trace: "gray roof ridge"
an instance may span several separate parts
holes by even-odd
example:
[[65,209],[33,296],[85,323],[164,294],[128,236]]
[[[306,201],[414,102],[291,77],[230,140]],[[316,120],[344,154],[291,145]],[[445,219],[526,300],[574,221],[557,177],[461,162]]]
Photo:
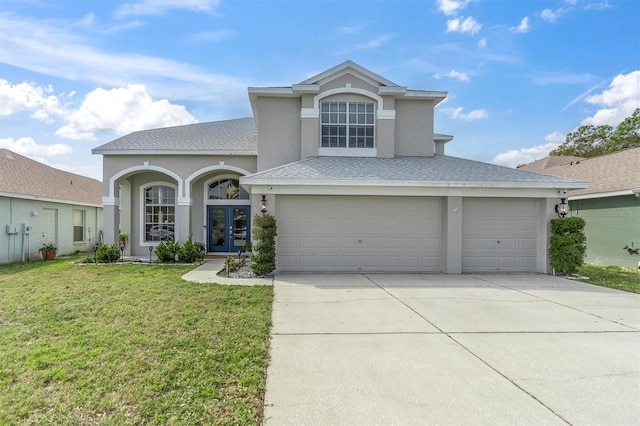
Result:
[[321,158],[317,156],[310,156],[312,157],[307,157],[303,159],[284,164],[268,169],[267,169],[260,171],[244,176],[241,177],[241,179],[244,178],[254,177],[261,174],[266,173],[272,172],[296,164],[300,164],[309,161],[316,158]]

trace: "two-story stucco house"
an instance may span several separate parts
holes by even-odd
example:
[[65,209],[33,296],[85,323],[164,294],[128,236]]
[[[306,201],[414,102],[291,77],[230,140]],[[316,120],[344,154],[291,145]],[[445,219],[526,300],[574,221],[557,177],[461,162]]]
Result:
[[117,241],[118,230],[129,232],[132,254],[142,255],[169,235],[183,242],[190,235],[206,244],[209,253],[234,253],[250,238],[251,217],[260,213],[261,200],[266,200],[268,212],[278,219],[277,264],[278,271],[402,271],[460,273],[465,272],[550,272],[548,261],[548,222],[556,215],[554,208],[566,190],[586,187],[586,183],[446,156],[445,145],[454,137],[434,132],[434,107],[446,98],[446,92],[411,90],[390,81],[349,60],[291,87],[248,88],[254,117],[135,132],[92,150],[104,156],[104,226],[106,242]]

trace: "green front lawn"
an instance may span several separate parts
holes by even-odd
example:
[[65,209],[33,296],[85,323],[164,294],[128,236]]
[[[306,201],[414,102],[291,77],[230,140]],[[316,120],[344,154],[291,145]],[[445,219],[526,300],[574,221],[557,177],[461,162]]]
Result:
[[590,278],[587,280],[579,280],[584,282],[596,285],[640,294],[640,270],[627,268],[623,268],[615,266],[606,266],[590,264],[585,264],[579,269],[578,274]]
[[0,424],[104,424],[115,425],[138,424],[260,424],[262,418],[273,292],[271,287],[234,287],[184,282],[180,277],[192,267],[148,265],[73,265],[67,259],[0,266]]

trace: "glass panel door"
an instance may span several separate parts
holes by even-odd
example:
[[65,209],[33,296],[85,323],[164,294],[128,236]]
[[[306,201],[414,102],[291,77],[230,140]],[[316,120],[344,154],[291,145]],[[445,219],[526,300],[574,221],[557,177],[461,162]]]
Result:
[[248,206],[208,206],[207,212],[208,220],[208,252],[225,252],[227,253],[236,252],[243,249],[246,242],[250,240],[250,223],[249,219],[250,209]]

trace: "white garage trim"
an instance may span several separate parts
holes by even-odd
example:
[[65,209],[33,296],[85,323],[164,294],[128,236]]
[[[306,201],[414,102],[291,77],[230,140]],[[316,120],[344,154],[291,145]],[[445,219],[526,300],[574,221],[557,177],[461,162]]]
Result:
[[279,271],[350,272],[383,272],[387,271],[428,272],[439,272],[441,268],[441,202],[439,198],[422,197],[300,196],[277,195],[276,202],[278,228],[277,267]]
[[538,268],[538,253],[537,249],[539,228],[540,201],[536,199],[514,199],[480,198],[474,199],[466,198],[463,202],[462,243],[462,272],[536,272]]

